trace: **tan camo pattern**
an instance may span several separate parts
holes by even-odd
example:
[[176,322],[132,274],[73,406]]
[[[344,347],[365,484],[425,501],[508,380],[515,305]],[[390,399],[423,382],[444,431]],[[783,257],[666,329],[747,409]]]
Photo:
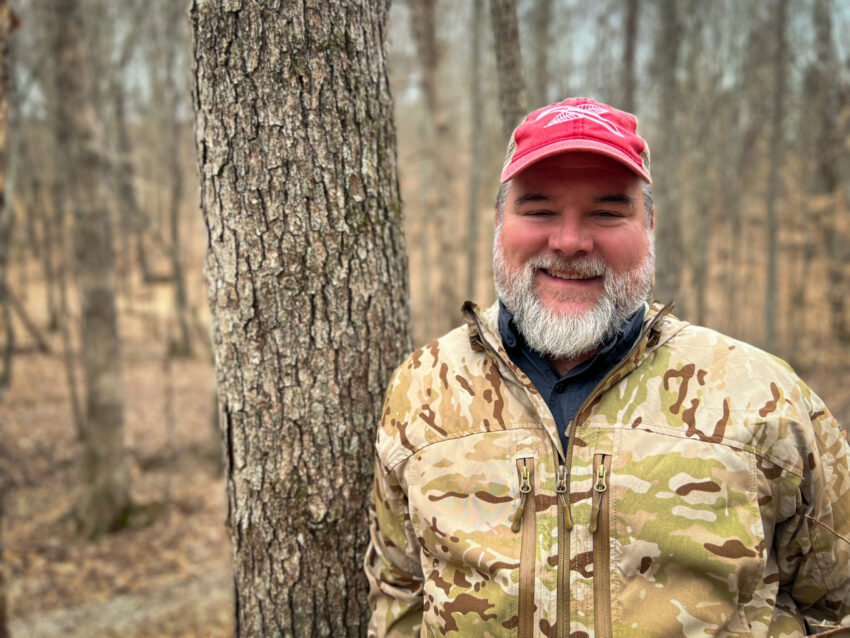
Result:
[[[782,362],[754,347],[667,316],[660,318],[629,358],[603,385],[606,389],[578,415],[570,451],[569,494],[574,527],[569,535],[569,634],[574,638],[595,637],[593,536],[590,531],[594,459],[609,462],[608,490],[611,626],[614,636],[798,636],[850,625],[850,482],[847,440],[821,400]],[[373,615],[369,636],[518,636],[522,532],[511,527],[521,501],[519,467],[533,463],[533,493],[528,499],[536,517],[533,558],[533,613],[531,628],[534,636],[555,636],[557,614],[558,519],[555,486],[557,466],[565,460],[550,412],[526,376],[510,362],[498,335],[496,305],[482,314],[468,307],[468,324],[415,352],[398,369],[390,385],[377,438],[370,549],[365,560]]]

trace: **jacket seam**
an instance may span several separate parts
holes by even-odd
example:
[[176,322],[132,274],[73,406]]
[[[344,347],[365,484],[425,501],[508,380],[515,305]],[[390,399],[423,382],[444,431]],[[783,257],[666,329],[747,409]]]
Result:
[[380,464],[384,468],[384,477],[395,471],[398,466],[411,458],[415,454],[424,449],[433,445],[448,441],[456,440],[470,436],[481,434],[504,432],[508,432],[518,430],[539,430],[545,432],[545,428],[539,423],[530,422],[513,427],[507,427],[503,429],[491,430],[480,430],[468,432],[462,432],[452,435],[448,435],[438,440],[427,442],[411,450],[410,448],[403,448],[408,452],[398,460],[394,460],[390,465]]
[[[748,452],[760,458],[779,466],[784,470],[798,477],[802,478],[802,471],[787,462],[774,458],[760,451],[755,447],[736,441],[727,441],[705,441],[703,442],[710,443]],[[694,437],[688,436],[675,432],[668,432],[650,429],[641,427],[633,428],[622,425],[606,426],[595,426],[587,425],[579,429],[577,435],[581,435],[581,429],[606,429],[626,431],[640,431],[663,436],[668,436],[687,440],[700,441],[704,440]]]

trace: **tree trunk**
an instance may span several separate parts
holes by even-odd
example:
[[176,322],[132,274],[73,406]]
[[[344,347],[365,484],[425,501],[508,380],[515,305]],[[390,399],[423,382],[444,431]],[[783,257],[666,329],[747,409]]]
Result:
[[406,262],[396,168],[395,137],[387,76],[385,44],[387,3],[360,0],[295,3],[195,2],[190,7],[194,33],[196,138],[201,178],[201,198],[209,239],[206,269],[227,462],[228,528],[233,543],[237,636],[363,636],[368,622],[367,585],[363,572],[373,439],[387,379],[409,345]]
[[490,0],[491,18],[498,72],[499,100],[503,129],[503,139],[509,140],[513,131],[521,122],[528,110],[520,47],[516,0]]
[[[6,299],[9,235],[8,231],[11,227],[11,210],[5,205],[6,183],[6,161],[8,110],[9,64],[9,36],[11,32],[13,19],[7,0],[0,0],[0,298],[0,325],[2,329],[0,336],[3,349],[0,362],[0,401],[2,401],[10,380],[12,338],[9,307]],[[7,468],[4,459],[0,458],[0,638],[9,638],[6,596],[5,564],[2,534],[7,476]]]
[[188,301],[186,279],[183,267],[183,247],[180,231],[180,214],[183,189],[183,173],[179,155],[181,135],[181,129],[179,113],[180,105],[179,95],[183,85],[176,62],[177,49],[184,41],[182,30],[182,14],[185,8],[179,3],[167,2],[171,15],[167,15],[165,23],[164,86],[166,128],[169,132],[165,139],[166,143],[164,153],[170,179],[168,213],[170,233],[170,259],[172,268],[174,291],[174,314],[175,332],[170,336],[169,351],[177,357],[189,357],[192,353],[192,343],[190,335]]
[[532,11],[532,56],[533,60],[532,79],[533,84],[530,97],[531,108],[538,108],[549,104],[548,87],[551,80],[549,69],[550,51],[552,47],[551,29],[552,17],[552,0],[535,0]]
[[639,0],[626,0],[626,13],[624,23],[624,42],[622,76],[623,96],[622,109],[633,113],[636,109],[636,75],[635,71],[639,13]]
[[483,111],[483,97],[481,85],[481,23],[483,15],[483,0],[474,0],[471,28],[472,35],[472,47],[470,63],[470,98],[471,102],[470,119],[470,141],[471,155],[469,171],[469,187],[467,237],[467,276],[466,295],[468,300],[475,300],[477,273],[477,250],[479,239],[480,196],[483,147],[483,123],[480,115]]
[[57,130],[60,137],[58,146],[66,176],[65,185],[74,220],[74,265],[80,297],[81,321],[81,354],[85,399],[85,409],[80,436],[82,451],[80,491],[75,506],[75,516],[84,535],[95,536],[120,527],[129,507],[129,479],[124,450],[123,394],[116,309],[112,234],[100,177],[105,167],[99,155],[98,133],[92,99],[90,72],[84,35],[82,11],[77,0],[57,0],[54,4],[54,52],[58,74]]
[[659,136],[659,151],[656,155],[654,174],[664,176],[657,193],[658,211],[656,222],[657,244],[656,297],[665,302],[676,300],[682,310],[682,300],[680,295],[683,254],[680,212],[677,203],[677,181],[675,174],[678,163],[678,133],[675,120],[678,92],[676,84],[676,70],[678,66],[681,35],[676,0],[661,0],[661,21],[657,36],[655,58],[661,84],[659,113],[663,134]]
[[783,141],[784,119],[784,102],[786,89],[788,0],[778,0],[775,19],[774,95],[771,122],[771,136],[766,211],[767,249],[768,253],[765,298],[765,348],[773,352],[776,344],[777,299],[779,295],[778,276],[777,272],[779,221],[776,209],[780,194],[780,172],[785,145]]
[[426,268],[436,275],[438,286],[437,296],[425,309],[425,314],[429,315],[428,326],[431,331],[427,336],[428,340],[456,326],[461,321],[460,308],[463,300],[458,277],[458,253],[460,244],[455,233],[445,231],[455,225],[456,203],[452,193],[456,172],[454,163],[446,160],[446,149],[453,146],[451,129],[439,86],[440,48],[437,36],[437,0],[409,0],[410,27],[416,46],[426,106],[427,121],[425,125],[427,138],[426,146],[431,178],[423,182],[424,220],[426,247],[435,245],[438,257],[429,259]]

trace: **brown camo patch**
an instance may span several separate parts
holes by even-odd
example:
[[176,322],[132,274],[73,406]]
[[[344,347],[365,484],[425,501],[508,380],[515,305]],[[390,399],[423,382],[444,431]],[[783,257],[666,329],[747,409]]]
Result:
[[721,546],[710,543],[705,543],[704,547],[713,553],[720,556],[731,558],[754,557],[757,555],[755,551],[746,547],[739,539],[729,539]]
[[457,569],[454,574],[453,580],[455,585],[460,587],[467,588],[471,587],[471,583],[467,580],[465,574]]
[[689,381],[695,375],[695,364],[691,363],[683,366],[681,370],[668,370],[663,377],[663,386],[665,390],[670,391],[671,380],[675,378],[681,378],[681,382],[678,389],[678,398],[670,408],[670,412],[677,415],[687,395]]
[[767,460],[757,456],[756,459],[756,463],[757,467],[768,480],[773,480],[782,475],[782,468],[779,466]]
[[448,498],[468,498],[469,494],[461,492],[447,492],[440,495],[429,495],[428,498],[430,502],[436,502]]
[[479,491],[475,493],[476,497],[486,502],[495,504],[508,502],[513,500],[513,497],[508,495],[502,497],[496,496],[488,492],[484,491]]
[[720,492],[721,490],[720,486],[710,480],[698,483],[688,483],[676,489],[676,493],[682,496],[686,496],[693,491],[714,492]]
[[446,363],[442,363],[440,367],[439,373],[439,377],[441,381],[444,388],[448,389],[449,386],[447,377],[448,371],[448,366]]
[[508,629],[514,629],[518,627],[519,623],[518,613],[502,623],[502,626]]
[[813,453],[814,452],[809,452],[808,457],[808,461],[809,469],[814,469],[816,466],[816,459]]
[[700,386],[701,385],[705,385],[705,379],[707,375],[707,371],[704,369],[700,369],[697,373],[697,380]]
[[633,429],[639,427],[639,426],[642,422],[642,417],[638,416],[632,423],[630,427]]
[[493,389],[496,396],[493,402],[493,416],[496,422],[504,429],[505,425],[503,414],[505,403],[504,399],[501,394],[502,381],[497,369],[494,365],[490,365],[487,372],[485,374],[485,378]]
[[476,396],[472,388],[466,379],[460,375],[456,375],[456,379],[459,384],[466,392],[472,396]]
[[776,409],[781,395],[778,387],[775,382],[771,382],[770,387],[773,398],[773,400],[769,401],[759,410],[759,414],[761,417],[765,417]]
[[[688,424],[688,428],[686,432],[687,437],[696,435],[702,441],[717,443],[723,440],[728,423],[730,414],[728,399],[724,399],[723,404],[723,414],[714,426],[714,430],[711,436],[707,436],[702,432],[696,428],[693,413],[695,413],[697,401],[695,398],[692,402],[693,414],[688,410],[683,414],[683,419]],[[691,421],[685,420],[690,417]]]
[[550,624],[548,620],[542,617],[539,622],[539,627],[543,635],[549,638],[555,638],[557,629],[557,624]]
[[653,562],[652,557],[648,556],[644,556],[641,560],[639,570],[641,574],[645,574],[651,567]]
[[496,606],[492,603],[489,603],[486,599],[478,598],[466,593],[461,593],[453,601],[448,601],[438,613],[440,617],[444,619],[444,629],[446,632],[453,631],[457,631],[458,627],[452,614],[457,613],[461,615],[472,613],[478,614],[484,622],[497,617],[496,613],[487,613],[488,608]]
[[440,575],[439,570],[435,569],[429,575],[429,579],[438,587],[444,591],[447,596],[451,589],[451,583],[443,579]]
[[419,417],[433,429],[443,436],[447,434],[446,430],[437,425],[436,424],[436,414],[433,410],[430,405],[426,405],[419,415]]

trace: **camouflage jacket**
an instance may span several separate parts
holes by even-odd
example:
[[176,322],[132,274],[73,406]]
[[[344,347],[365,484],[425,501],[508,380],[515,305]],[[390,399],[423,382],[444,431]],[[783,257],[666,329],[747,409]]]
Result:
[[850,625],[850,477],[846,436],[821,401],[785,363],[749,345],[673,318],[654,306],[633,349],[588,398],[570,426],[570,449],[562,450],[553,419],[540,394],[504,352],[496,325],[496,305],[482,315],[467,303],[467,324],[412,354],[396,372],[390,384],[377,437],[370,548],[365,560],[373,611],[369,636],[769,636],[798,636]]

